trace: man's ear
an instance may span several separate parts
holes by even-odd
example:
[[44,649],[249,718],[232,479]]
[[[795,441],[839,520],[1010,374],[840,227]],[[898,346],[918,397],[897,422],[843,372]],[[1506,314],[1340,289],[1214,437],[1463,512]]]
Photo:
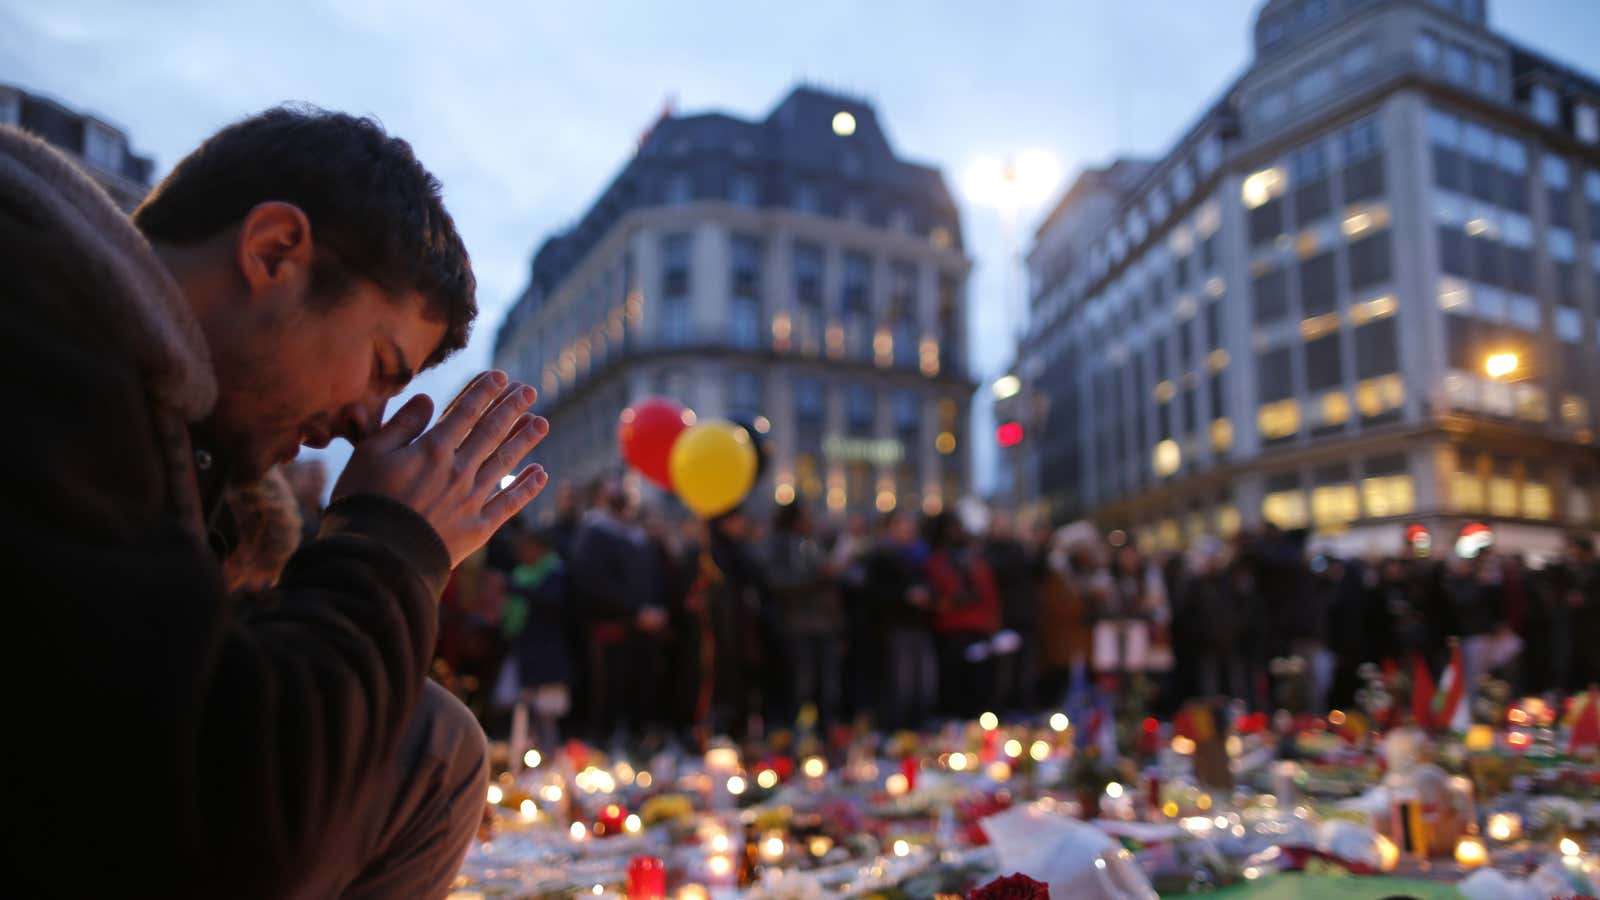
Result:
[[297,281],[309,281],[314,251],[310,221],[297,205],[279,201],[269,201],[258,204],[247,213],[239,228],[237,248],[237,264],[253,296]]

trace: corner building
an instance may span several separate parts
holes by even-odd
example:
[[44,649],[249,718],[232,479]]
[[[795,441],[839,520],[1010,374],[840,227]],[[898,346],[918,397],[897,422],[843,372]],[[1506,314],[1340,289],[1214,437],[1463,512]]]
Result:
[[1302,529],[1341,553],[1398,552],[1407,526],[1422,523],[1446,546],[1468,522],[1490,522],[1504,545],[1533,552],[1553,552],[1565,529],[1595,529],[1600,516],[1600,460],[1595,435],[1600,386],[1596,309],[1600,290],[1600,83],[1489,30],[1484,0],[1270,0],[1257,15],[1253,62],[1162,160],[1127,160],[1082,176],[1038,230],[1030,256],[1031,325],[1018,356],[1030,439],[1012,450],[1011,463],[1054,520],[1090,516],[1105,526],[1129,528],[1146,547],[1176,548],[1201,533],[1228,534],[1261,521]]
[[553,426],[538,455],[559,476],[578,484],[619,466],[616,432],[620,410],[651,394],[674,398],[703,418],[736,416],[767,427],[773,463],[752,497],[756,504],[802,502],[834,516],[904,508],[935,510],[965,494],[968,485],[966,323],[966,282],[971,263],[964,254],[958,213],[940,171],[896,157],[869,103],[800,86],[760,122],[720,114],[664,115],[641,140],[636,154],[573,227],[545,241],[534,256],[530,281],[496,337],[494,363],[542,390],[541,409]]

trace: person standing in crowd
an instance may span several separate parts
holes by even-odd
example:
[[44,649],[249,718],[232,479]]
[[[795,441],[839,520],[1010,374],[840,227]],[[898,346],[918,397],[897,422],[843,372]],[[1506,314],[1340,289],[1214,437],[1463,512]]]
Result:
[[1018,712],[1031,712],[1035,706],[1035,684],[1037,676],[1038,585],[1043,569],[1041,555],[1018,538],[1013,519],[1008,511],[996,509],[990,515],[988,534],[981,547],[981,555],[992,574],[1001,603],[1001,625],[1013,648],[997,647],[994,659],[994,702],[1003,708]]
[[881,610],[875,618],[883,623],[885,653],[879,726],[889,730],[920,727],[933,712],[939,696],[937,659],[931,631],[931,596],[926,580],[927,547],[918,539],[916,521],[909,512],[896,512],[886,515],[879,540],[866,561],[865,595]]
[[1000,626],[1001,613],[999,596],[988,563],[971,545],[961,521],[953,513],[943,512],[929,517],[924,525],[928,554],[925,569],[928,588],[932,596],[933,626],[940,666],[939,681],[946,714],[958,717],[974,717],[995,698],[991,641]]
[[517,692],[515,702],[532,711],[539,745],[548,749],[560,746],[559,721],[568,715],[571,705],[570,683],[574,675],[567,638],[572,606],[564,564],[554,549],[555,537],[524,526],[518,519],[501,532],[507,536],[516,564],[509,574],[506,601],[501,621],[502,633],[510,649],[509,657],[514,663]]
[[1229,559],[1226,545],[1217,537],[1206,535],[1196,540],[1187,555],[1187,573],[1174,612],[1174,644],[1182,656],[1183,669],[1192,675],[1201,697],[1227,696],[1245,698],[1251,694],[1247,662],[1248,632],[1255,617],[1251,605],[1251,595]]
[[[23,672],[51,672],[50,689],[19,692],[10,708],[43,738],[11,742],[4,774],[8,891],[23,896],[444,896],[481,817],[487,761],[482,730],[461,705],[426,679],[437,626],[437,603],[449,572],[545,486],[543,469],[531,465],[502,491],[501,482],[549,430],[546,421],[526,414],[536,393],[496,372],[478,377],[429,429],[434,406],[420,394],[384,422],[385,406],[413,377],[465,346],[476,309],[471,265],[434,180],[405,144],[370,120],[311,109],[278,108],[228,126],[179,163],[128,219],[75,164],[37,138],[0,126],[0,285],[7,321],[0,333],[0,384],[27,436],[0,448],[3,571],[30,596],[15,612],[12,662]],[[255,485],[305,444],[321,447],[338,437],[356,445],[314,538],[292,554],[272,589],[248,604],[229,594],[222,573],[242,536],[225,503],[230,489]],[[118,802],[138,814],[138,826],[81,853],[82,798],[44,773],[94,771],[105,755],[96,742],[54,738],[82,732],[89,699],[97,733],[139,736],[118,746]]]
[[840,648],[842,618],[835,580],[836,570],[813,534],[809,511],[800,503],[779,506],[774,515],[772,531],[766,542],[766,577],[786,657],[790,694],[789,719],[805,705],[814,705],[823,728],[835,721],[838,714],[841,670]]
[[749,523],[743,511],[735,510],[709,522],[708,548],[701,558],[699,575],[691,594],[691,605],[703,608],[711,640],[704,645],[707,675],[698,709],[702,744],[713,735],[728,734],[738,742],[760,732],[760,716],[766,705],[763,693],[763,666],[767,664],[762,623],[762,577],[759,564],[748,544]]
[[[1085,684],[1089,645],[1088,606],[1075,571],[1073,526],[1064,526],[1052,535],[1046,567],[1038,583],[1038,643],[1041,674],[1039,684],[1040,698],[1049,708],[1074,707],[1069,694],[1073,684]],[[1098,538],[1090,531],[1089,540],[1094,543]]]
[[591,486],[591,504],[573,541],[572,558],[567,566],[578,616],[582,623],[590,738],[598,742],[626,741],[630,734],[628,695],[635,668],[631,648],[635,628],[653,632],[666,622],[656,596],[657,581],[644,535],[628,521],[629,505],[620,482],[607,478]]
[[877,686],[880,681],[884,657],[884,633],[878,605],[873,603],[867,592],[868,560],[873,547],[865,518],[853,514],[846,521],[844,530],[838,535],[829,551],[830,564],[836,575],[844,625],[842,714],[857,720],[869,720],[875,711]]
[[1545,673],[1540,683],[1546,690],[1558,693],[1580,690],[1594,683],[1600,683],[1600,654],[1593,649],[1600,646],[1600,566],[1592,539],[1575,533],[1565,541],[1562,556],[1546,569],[1541,579],[1539,608],[1542,614],[1542,642],[1547,648]]
[[1451,613],[1449,634],[1461,640],[1463,678],[1469,696],[1475,691],[1480,679],[1488,670],[1489,649],[1492,636],[1502,625],[1505,591],[1504,565],[1492,548],[1485,547],[1474,558],[1453,558],[1443,578],[1443,588]]
[[1137,549],[1129,543],[1115,548],[1107,589],[1096,594],[1094,649],[1094,665],[1097,673],[1116,676],[1147,673],[1153,670],[1152,650],[1159,643],[1166,643],[1165,633],[1170,620],[1170,612],[1163,575],[1156,565],[1147,565]]

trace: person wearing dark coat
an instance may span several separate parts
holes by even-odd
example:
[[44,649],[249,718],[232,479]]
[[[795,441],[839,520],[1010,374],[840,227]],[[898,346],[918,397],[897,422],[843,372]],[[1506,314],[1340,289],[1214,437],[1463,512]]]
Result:
[[554,550],[556,538],[548,533],[518,528],[511,531],[510,540],[516,561],[509,574],[501,628],[516,666],[520,702],[529,703],[534,713],[540,746],[551,748],[560,745],[559,720],[570,712],[570,683],[573,673],[567,635],[572,606],[564,564]]
[[866,559],[863,593],[878,609],[873,619],[882,624],[884,652],[878,724],[886,729],[917,728],[933,713],[938,697],[938,664],[932,633],[932,599],[926,577],[927,546],[918,538],[916,520],[907,512],[893,512],[885,518],[881,535]]
[[[0,563],[12,604],[12,666],[48,678],[13,697],[9,712],[34,738],[10,742],[1,777],[7,810],[3,847],[8,893],[17,896],[306,897],[445,896],[481,817],[488,763],[483,732],[462,705],[428,680],[441,590],[450,571],[545,484],[535,466],[502,493],[497,486],[549,426],[524,414],[533,392],[485,372],[430,431],[431,403],[419,396],[383,424],[384,407],[416,370],[434,365],[464,344],[475,306],[470,265],[433,180],[403,143],[369,121],[313,110],[276,109],[229,126],[183,160],[129,220],[76,164],[31,135],[0,125],[0,385],[21,435],[0,445]],[[259,482],[306,443],[320,446],[337,436],[357,444],[313,538],[294,550],[277,574],[260,570],[273,556],[242,543],[266,532],[236,518],[228,496]],[[61,780],[110,767],[130,827],[84,851],[84,812],[92,798]],[[232,574],[252,595],[230,594],[226,564],[244,554]],[[272,541],[293,549],[299,536],[289,530]]]

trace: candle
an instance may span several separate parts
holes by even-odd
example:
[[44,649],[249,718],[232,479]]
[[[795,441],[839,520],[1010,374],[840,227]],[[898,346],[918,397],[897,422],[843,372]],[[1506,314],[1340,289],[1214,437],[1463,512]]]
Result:
[[820,779],[826,774],[827,768],[825,760],[818,756],[813,756],[806,759],[803,763],[802,770],[806,777],[813,779]]
[[1579,844],[1573,839],[1569,837],[1563,837],[1559,843],[1559,849],[1562,855],[1570,858],[1579,856],[1581,851]]
[[610,803],[603,806],[598,816],[594,830],[595,836],[613,836],[622,832],[627,815],[626,810],[618,804]]
[[1376,836],[1376,844],[1379,852],[1380,862],[1380,870],[1384,872],[1391,872],[1397,867],[1400,853],[1398,846],[1387,836],[1380,834]]
[[1499,842],[1510,842],[1521,836],[1522,826],[1520,815],[1510,812],[1494,813],[1487,820],[1487,831],[1490,838]]
[[1490,725],[1478,724],[1470,727],[1465,739],[1466,748],[1470,751],[1477,752],[1484,752],[1493,750],[1495,741],[1494,730]]
[[760,855],[763,862],[769,865],[775,865],[783,860],[786,850],[786,844],[781,834],[774,832],[769,832],[760,842]]
[[708,900],[708,895],[705,886],[698,884],[689,884],[682,887],[677,895],[677,900]]
[[909,791],[908,780],[904,774],[897,773],[891,775],[886,779],[885,786],[886,793],[892,797],[899,797],[904,795]]
[[901,761],[900,774],[904,777],[907,791],[915,791],[920,765],[918,758],[913,754],[906,754]]
[[1456,861],[1465,868],[1475,868],[1484,865],[1487,861],[1487,851],[1483,842],[1480,838],[1469,836],[1461,839],[1456,846],[1455,855]]
[[629,900],[663,900],[666,893],[666,873],[664,861],[658,857],[642,855],[630,859],[626,879],[626,893]]

